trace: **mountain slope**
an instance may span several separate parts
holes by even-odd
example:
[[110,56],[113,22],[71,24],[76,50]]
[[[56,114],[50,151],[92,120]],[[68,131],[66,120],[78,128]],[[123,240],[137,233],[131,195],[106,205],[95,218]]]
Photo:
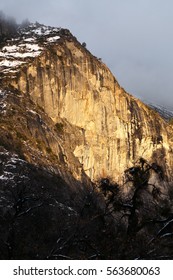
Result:
[[[148,255],[155,245],[159,256],[161,243],[164,247],[165,240],[158,241],[157,234],[171,221],[172,214],[171,189],[173,160],[172,153],[172,127],[153,110],[139,100],[125,92],[105,64],[95,57],[66,29],[49,27],[36,23],[20,29],[9,39],[4,39],[1,44],[0,57],[0,218],[1,227],[0,236],[1,258],[12,259],[73,259],[152,258],[155,253]],[[150,247],[144,248],[153,237]],[[142,237],[144,246],[134,245],[142,242]],[[167,252],[167,242],[164,251],[166,256]],[[170,249],[168,258],[173,253]]]
[[121,181],[122,175],[125,169],[134,165],[139,158],[143,157],[151,162],[154,160],[163,167],[168,177],[172,174],[168,172],[172,167],[172,154],[169,141],[169,134],[173,132],[166,122],[157,114],[147,106],[124,91],[106,66],[96,58],[91,55],[67,30],[51,28],[39,25],[31,25],[27,28],[20,31],[20,36],[11,41],[8,46],[4,46],[0,54],[1,58],[1,80],[4,86],[12,86],[21,92],[30,96],[34,103],[41,107],[52,120],[56,124],[60,118],[81,129],[83,134],[83,143],[78,144],[74,147],[73,153],[80,161],[86,173],[92,180],[96,180],[101,177],[109,176],[117,181]]
[[173,111],[166,108],[162,106],[154,104],[148,104],[148,106],[149,106],[154,110],[159,113],[161,117],[167,121],[170,121],[173,117]]

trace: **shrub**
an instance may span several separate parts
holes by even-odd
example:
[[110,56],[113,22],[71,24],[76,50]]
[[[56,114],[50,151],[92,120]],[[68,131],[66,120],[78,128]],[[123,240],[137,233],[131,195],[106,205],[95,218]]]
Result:
[[46,147],[46,151],[49,155],[50,154],[52,153],[52,149],[50,147]]
[[16,131],[16,135],[18,139],[25,141],[27,141],[27,137],[23,134],[18,131]]
[[58,133],[62,133],[63,131],[64,126],[63,123],[57,123],[55,124],[56,130]]
[[83,41],[82,45],[85,49],[87,45],[85,42],[84,43]]

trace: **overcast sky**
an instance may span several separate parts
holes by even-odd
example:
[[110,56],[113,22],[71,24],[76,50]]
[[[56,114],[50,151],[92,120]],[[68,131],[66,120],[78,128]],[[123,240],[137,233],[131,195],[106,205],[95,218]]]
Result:
[[0,10],[9,15],[16,17],[19,22],[26,18],[32,21],[54,26],[68,28],[79,41],[87,43],[87,48],[96,56],[102,59],[106,63],[121,85],[128,92],[144,100],[173,107],[173,7],[173,0],[0,0]]

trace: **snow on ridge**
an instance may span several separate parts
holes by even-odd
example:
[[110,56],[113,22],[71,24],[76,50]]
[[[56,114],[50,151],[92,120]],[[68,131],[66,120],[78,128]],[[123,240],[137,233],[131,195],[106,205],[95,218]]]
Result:
[[168,108],[163,107],[165,106],[149,103],[147,104],[146,102],[146,104],[161,115],[161,117],[168,121],[173,118],[173,110],[172,110]]
[[60,36],[53,36],[55,37],[51,37],[47,38],[47,41],[50,42],[55,42],[60,39]]
[[26,43],[28,44],[23,44],[19,45],[19,47],[23,47],[29,50],[34,51],[41,51],[42,50],[42,46],[41,48],[38,44],[30,44]]
[[31,35],[35,37],[36,40],[39,37],[49,36],[50,35],[60,33],[58,32],[62,29],[60,28],[48,26],[42,24],[36,23],[32,23],[30,24],[26,27],[21,29],[19,29],[19,33],[26,36]]
[[43,27],[40,27],[32,31],[37,35],[41,35],[39,36],[44,35],[48,35],[52,32],[47,28]]
[[39,47],[39,45],[35,43],[34,44],[30,43],[24,43],[18,44],[18,45],[13,43],[13,45],[10,45],[4,46],[0,52],[0,60],[1,58],[0,64],[0,68],[6,68],[1,70],[4,72],[13,71],[14,73],[14,68],[16,72],[17,70],[18,69],[15,69],[25,63],[25,58],[30,58],[38,56],[41,54],[43,48]]
[[50,35],[50,34],[59,32],[61,29],[62,28],[53,27],[42,25],[40,25],[36,23],[32,24],[31,24],[27,27],[32,29],[30,30],[35,33],[35,34],[40,36],[45,35]]
[[42,48],[37,45],[39,44],[33,44],[25,43],[21,43],[23,44],[15,45],[17,44],[11,45],[9,45],[2,48],[2,51],[0,54],[3,52],[4,53],[8,52],[8,54],[11,53],[15,53],[17,51],[21,51],[21,52],[26,50],[35,51],[41,50]]
[[16,44],[12,45],[3,47],[1,52],[0,53],[0,57],[7,58],[13,57],[17,58],[34,57],[40,54],[42,50],[42,48],[37,44],[21,43],[23,44],[15,45]]
[[19,28],[18,32],[19,36],[7,41],[5,46],[0,50],[0,71],[5,74],[11,73],[15,75],[19,71],[21,66],[26,63],[26,58],[34,58],[40,55],[47,44],[55,43],[60,39],[59,32],[62,29],[43,25],[36,23],[35,24],[31,24],[25,28]]

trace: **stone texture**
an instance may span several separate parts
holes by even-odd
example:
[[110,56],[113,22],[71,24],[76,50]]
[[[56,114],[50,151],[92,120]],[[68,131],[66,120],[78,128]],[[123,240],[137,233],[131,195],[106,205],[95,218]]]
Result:
[[92,180],[96,180],[101,177],[110,177],[117,181],[122,182],[122,177],[124,170],[134,165],[141,156],[150,162],[156,162],[163,167],[170,180],[171,178],[171,169],[173,165],[172,154],[172,144],[170,135],[172,135],[172,128],[154,111],[137,99],[127,93],[120,86],[106,65],[93,56],[71,35],[63,37],[56,43],[44,47],[42,54],[34,59],[19,71],[14,78],[6,81],[23,93],[29,95],[34,102],[44,109],[47,115],[52,119],[55,124],[61,119],[80,129],[80,142],[74,139],[73,152],[83,166],[84,171]]

